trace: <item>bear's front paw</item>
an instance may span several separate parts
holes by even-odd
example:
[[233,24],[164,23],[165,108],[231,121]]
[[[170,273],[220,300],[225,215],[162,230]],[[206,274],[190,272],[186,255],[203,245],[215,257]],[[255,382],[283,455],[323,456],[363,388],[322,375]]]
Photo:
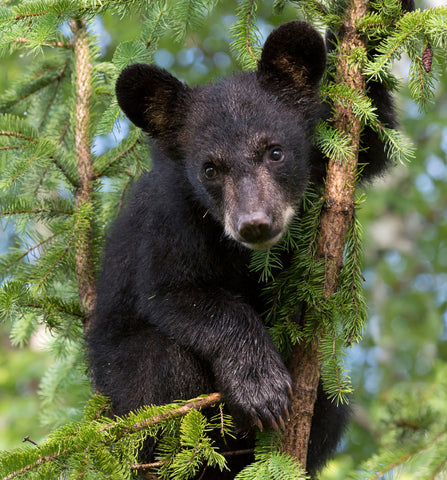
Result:
[[237,370],[223,390],[225,401],[228,406],[238,428],[245,431],[256,424],[261,431],[265,428],[273,428],[277,430],[283,428],[289,416],[290,398],[292,391],[292,384],[290,375],[280,359],[268,367],[256,368],[252,365]]

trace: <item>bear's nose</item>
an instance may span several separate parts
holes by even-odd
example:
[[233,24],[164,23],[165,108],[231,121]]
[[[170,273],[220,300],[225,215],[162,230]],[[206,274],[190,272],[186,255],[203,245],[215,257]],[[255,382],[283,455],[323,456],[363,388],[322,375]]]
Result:
[[238,228],[238,233],[246,243],[258,243],[269,239],[271,235],[271,220],[264,212],[257,212],[252,214],[243,216],[239,221]]

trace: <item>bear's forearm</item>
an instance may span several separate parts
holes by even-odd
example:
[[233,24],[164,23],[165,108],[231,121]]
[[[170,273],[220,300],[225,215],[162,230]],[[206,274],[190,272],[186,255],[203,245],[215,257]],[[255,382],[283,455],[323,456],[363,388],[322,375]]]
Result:
[[254,359],[264,347],[275,349],[260,317],[251,306],[240,297],[235,296],[222,289],[206,290],[192,287],[188,288],[184,287],[181,291],[159,294],[147,299],[140,307],[140,314],[165,335],[183,347],[187,348],[211,363],[219,356],[226,356],[231,352],[240,354],[243,350]]
[[241,298],[221,289],[208,291],[192,288],[175,293],[155,296],[147,303],[148,315],[156,328],[173,341],[208,363],[213,373],[216,388],[221,392],[239,428],[248,428],[256,423],[260,428],[272,426],[276,428],[285,421],[289,404],[289,396],[292,387],[290,376],[279,354],[258,315],[252,307]]

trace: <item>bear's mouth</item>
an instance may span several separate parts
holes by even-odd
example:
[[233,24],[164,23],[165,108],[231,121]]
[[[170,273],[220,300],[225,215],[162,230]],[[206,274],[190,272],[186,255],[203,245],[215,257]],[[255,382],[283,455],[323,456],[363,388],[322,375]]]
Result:
[[280,241],[283,236],[285,232],[281,231],[279,234],[265,241],[252,243],[241,241],[239,243],[252,250],[266,250],[272,247]]

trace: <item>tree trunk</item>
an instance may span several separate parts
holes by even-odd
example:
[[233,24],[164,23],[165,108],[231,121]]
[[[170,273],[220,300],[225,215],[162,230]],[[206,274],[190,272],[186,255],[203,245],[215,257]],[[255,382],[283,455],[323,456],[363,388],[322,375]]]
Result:
[[[354,197],[361,126],[360,120],[355,117],[351,108],[336,102],[333,123],[344,135],[350,138],[354,153],[348,161],[335,158],[329,160],[324,194],[325,206],[322,213],[317,251],[317,256],[325,261],[325,278],[323,291],[326,298],[335,293],[337,289],[339,272],[343,264],[343,255],[346,236],[354,214]],[[289,366],[293,381],[293,397],[291,403],[291,416],[283,436],[283,450],[298,459],[302,466],[306,467],[308,445],[312,418],[320,376],[321,365],[318,357],[319,339],[322,332],[316,332],[315,339],[307,344],[297,344],[292,354]],[[360,67],[349,61],[352,50],[366,45],[366,40],[357,31],[356,26],[367,11],[368,5],[364,0],[350,0],[346,8],[345,20],[339,35],[340,43],[337,58],[337,67],[336,82],[347,85],[356,90],[365,91],[365,84]]]

